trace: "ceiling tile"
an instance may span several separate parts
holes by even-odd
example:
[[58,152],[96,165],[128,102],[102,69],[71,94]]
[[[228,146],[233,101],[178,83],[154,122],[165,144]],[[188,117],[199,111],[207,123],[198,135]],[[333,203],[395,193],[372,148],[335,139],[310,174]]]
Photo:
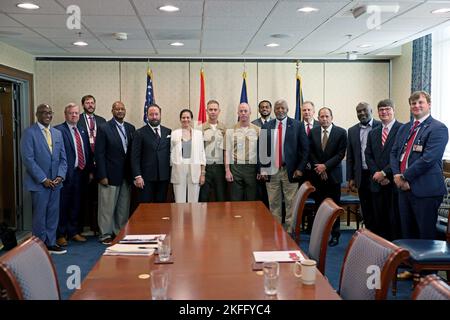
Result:
[[88,28],[97,29],[108,27],[110,28],[111,32],[120,32],[120,29],[124,28],[125,29],[141,29],[142,27],[137,17],[133,16],[118,16],[114,15],[108,16],[97,16],[91,15],[93,16],[82,16],[82,23],[86,24]]
[[162,29],[167,30],[174,29],[178,30],[189,29],[191,30],[196,29],[200,30],[202,21],[201,17],[192,17],[188,16],[178,17],[172,17],[150,16],[143,16],[142,20],[146,28],[150,30],[150,31],[155,30]]
[[26,14],[34,15],[49,14],[65,14],[65,9],[63,8],[57,3],[53,0],[38,0],[30,1],[40,6],[40,8],[36,10],[30,10],[19,8],[15,5],[21,2],[26,2],[28,1],[12,0],[1,0],[1,11],[9,13]]
[[40,27],[47,28],[45,27],[56,28],[66,28],[66,24],[67,16],[63,14],[58,15],[54,14],[50,15],[42,15],[20,14],[11,14],[10,16],[25,25],[32,28],[36,27]]
[[[146,0],[133,0],[139,15],[142,16],[159,16],[168,17],[191,16],[202,16],[203,4],[203,0],[177,0],[173,1],[159,0],[154,0],[150,1]],[[176,12],[169,13],[158,10],[158,8],[162,6],[169,4],[173,5],[181,9]]]
[[85,15],[130,15],[134,16],[135,14],[134,10],[129,1],[123,0],[76,0],[78,1],[70,0],[59,0],[66,8],[70,5],[76,4],[80,7],[81,15],[81,19]]

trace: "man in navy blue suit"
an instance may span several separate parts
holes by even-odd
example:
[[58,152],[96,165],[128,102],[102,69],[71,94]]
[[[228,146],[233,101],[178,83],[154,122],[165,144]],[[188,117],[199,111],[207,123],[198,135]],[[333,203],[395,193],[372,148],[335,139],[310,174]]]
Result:
[[88,178],[88,171],[91,165],[91,150],[89,144],[89,138],[87,132],[81,127],[77,126],[80,118],[80,107],[74,103],[70,103],[65,108],[64,112],[66,121],[55,128],[61,131],[64,143],[67,160],[67,171],[66,178],[63,183],[63,188],[61,192],[60,214],[58,227],[57,242],[58,246],[67,246],[67,239],[71,239],[78,242],[85,242],[87,239],[79,234],[79,222],[81,195],[82,189],[87,188]]
[[374,216],[372,200],[372,196],[370,188],[371,178],[369,169],[365,157],[365,151],[369,132],[380,125],[380,121],[373,119],[372,114],[372,109],[368,103],[364,102],[360,102],[356,107],[356,111],[359,122],[353,126],[348,131],[348,138],[346,164],[346,170],[349,189],[354,192],[357,190],[360,201],[362,214],[366,228],[374,231]]
[[292,232],[294,216],[292,210],[294,197],[298,187],[298,180],[303,174],[308,159],[309,145],[306,134],[299,121],[288,117],[288,106],[286,100],[277,100],[274,105],[274,111],[276,119],[270,121],[263,126],[260,135],[259,155],[265,155],[259,158],[261,179],[268,180],[266,184],[269,200],[270,211],[275,218],[281,223],[282,219],[282,195],[283,193],[286,208],[285,223],[285,228],[288,233]]
[[415,91],[409,98],[410,109],[413,119],[401,127],[398,132],[395,143],[392,149],[390,160],[395,183],[399,189],[399,208],[401,223],[402,238],[415,239],[436,239],[436,225],[438,208],[447,192],[444,182],[442,162],[443,154],[448,141],[448,130],[446,126],[431,116],[431,99],[429,94],[423,91]]
[[161,108],[155,104],[148,105],[148,123],[136,131],[132,144],[131,163],[131,168],[135,186],[139,189],[139,203],[162,203],[166,201],[170,177],[170,146],[171,130],[161,125]]
[[367,141],[367,146],[365,150],[366,161],[371,175],[371,181],[370,188],[372,192],[372,200],[374,216],[374,232],[386,239],[391,241],[400,237],[400,222],[398,210],[398,192],[393,180],[392,170],[390,164],[390,155],[398,130],[403,124],[395,120],[394,104],[390,99],[386,99],[379,102],[377,107],[379,117],[382,122],[382,125],[374,129],[369,133]]
[[42,104],[37,107],[36,115],[38,122],[34,124],[24,131],[21,141],[20,147],[22,159],[26,172],[24,183],[25,188],[31,192],[33,217],[32,222],[32,233],[43,241],[46,245],[50,253],[57,254],[65,254],[67,251],[56,244],[56,233],[59,217],[60,193],[62,186],[62,181],[66,178],[67,165],[63,139],[60,131],[50,127],[53,116],[52,108],[46,104]]
[[98,222],[100,230],[100,235],[99,240],[104,244],[110,244],[113,238],[127,222],[129,216],[130,202],[130,185],[132,181],[131,174],[131,148],[135,127],[124,120],[126,113],[125,105],[120,101],[115,101],[112,106],[112,110],[113,118],[103,125],[99,127],[96,140],[95,153],[95,160],[97,165],[98,191]]
[[[329,107],[322,107],[318,113],[318,118],[320,123],[320,127],[314,127],[309,135],[310,151],[310,162],[314,173],[312,181],[317,190],[311,195],[318,207],[326,197],[330,197],[338,206],[340,202],[342,177],[342,167],[341,163],[345,155],[347,144],[347,135],[345,129],[337,126],[332,122],[333,118],[332,111]],[[335,246],[339,244],[340,230],[340,220],[339,216],[333,226],[329,243],[330,246]]]

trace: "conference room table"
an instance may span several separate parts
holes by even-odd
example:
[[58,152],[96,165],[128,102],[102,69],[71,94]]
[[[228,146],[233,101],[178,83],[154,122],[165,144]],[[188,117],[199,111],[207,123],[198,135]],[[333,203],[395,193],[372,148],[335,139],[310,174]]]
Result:
[[126,235],[139,234],[170,234],[172,244],[172,264],[155,264],[155,256],[102,256],[71,297],[72,300],[89,299],[101,300],[118,299],[130,299],[145,300],[151,299],[150,279],[146,277],[152,270],[159,269],[167,270],[169,274],[168,298],[175,300],[265,300],[269,299],[292,300],[339,300],[339,296],[326,279],[317,269],[316,285],[303,285],[299,279],[294,276],[292,269],[294,263],[280,263],[280,272],[277,296],[272,297],[264,294],[264,277],[261,271],[253,271],[252,266],[254,260],[253,251],[262,251],[301,250],[298,246],[273,217],[261,201],[253,202],[236,202],[141,204],[136,210],[114,241],[115,243]]

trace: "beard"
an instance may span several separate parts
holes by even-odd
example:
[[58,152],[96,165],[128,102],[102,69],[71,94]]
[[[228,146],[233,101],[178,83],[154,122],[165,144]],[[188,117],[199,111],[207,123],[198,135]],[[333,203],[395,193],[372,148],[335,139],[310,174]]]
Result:
[[159,120],[153,119],[155,120],[149,120],[149,124],[153,127],[156,127],[160,125],[160,120]]

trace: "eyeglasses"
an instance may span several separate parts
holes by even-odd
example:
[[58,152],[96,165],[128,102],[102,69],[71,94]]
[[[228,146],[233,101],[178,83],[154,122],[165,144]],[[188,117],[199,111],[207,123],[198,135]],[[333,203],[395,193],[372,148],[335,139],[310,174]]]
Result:
[[377,110],[380,112],[387,112],[392,110],[392,107],[382,107]]

